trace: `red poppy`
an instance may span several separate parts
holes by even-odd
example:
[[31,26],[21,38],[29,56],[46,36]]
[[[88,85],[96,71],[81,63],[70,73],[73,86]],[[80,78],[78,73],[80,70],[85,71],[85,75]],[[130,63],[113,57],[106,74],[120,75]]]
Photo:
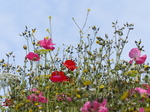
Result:
[[74,71],[74,69],[78,68],[76,67],[76,63],[74,61],[70,60],[66,60],[63,64],[65,66],[69,69],[69,70]]
[[9,106],[13,104],[12,100],[10,99],[5,99],[5,102],[2,102],[5,104],[2,106]]
[[56,71],[54,72],[53,72],[50,78],[51,81],[54,82],[58,82],[69,81],[69,78],[63,73],[65,72],[60,71]]

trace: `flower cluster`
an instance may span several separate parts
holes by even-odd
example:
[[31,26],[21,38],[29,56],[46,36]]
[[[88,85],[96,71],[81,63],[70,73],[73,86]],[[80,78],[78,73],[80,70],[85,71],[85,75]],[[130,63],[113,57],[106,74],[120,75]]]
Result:
[[[150,67],[148,62],[147,64],[147,55],[142,55],[144,50],[141,46],[141,40],[135,42],[137,47],[129,49],[129,59],[122,59],[122,53],[125,46],[128,41],[129,33],[133,28],[133,24],[126,23],[121,28],[116,24],[119,22],[113,22],[112,25],[115,31],[112,39],[106,34],[102,37],[97,35],[99,29],[95,26],[91,27],[87,30],[84,31],[85,25],[81,28],[77,24],[74,18],[73,19],[79,29],[80,37],[80,41],[77,46],[67,45],[63,50],[62,56],[59,55],[60,48],[57,46],[60,44],[54,44],[52,41],[52,35],[49,29],[45,30],[48,32],[48,36],[41,40],[36,39],[35,34],[36,28],[31,31],[26,27],[25,31],[21,34],[27,41],[27,45],[22,45],[26,53],[24,60],[24,66],[16,66],[15,61],[15,56],[12,56],[12,52],[7,54],[6,55],[8,60],[2,59],[0,62],[0,71],[2,72],[0,75],[0,89],[4,91],[4,95],[0,95],[0,100],[2,104],[0,107],[1,111],[24,112],[150,112],[150,76],[149,78],[150,71]],[[126,36],[124,36],[124,29],[128,32]],[[93,34],[91,34],[87,31],[92,30]],[[10,58],[13,57],[13,62],[10,62]],[[88,9],[87,17],[90,10]],[[51,23],[51,17],[49,17],[50,21]],[[86,36],[88,38],[83,38]]]
[[99,103],[97,100],[93,101],[89,101],[85,103],[81,109],[82,112],[108,112],[108,108],[106,107],[107,103],[106,99],[104,99],[102,103]]
[[30,90],[33,92],[34,92],[34,93],[28,96],[27,99],[28,99],[33,102],[39,102],[44,103],[48,103],[48,99],[43,96],[43,92],[40,92],[38,89],[34,88]]
[[[44,40],[40,40],[39,42],[40,46],[46,49],[53,50],[56,48],[52,46],[56,44],[52,43],[52,39],[48,39],[44,38]],[[35,61],[39,61],[40,57],[37,53],[30,52],[26,55],[26,59],[27,58],[30,60]]]

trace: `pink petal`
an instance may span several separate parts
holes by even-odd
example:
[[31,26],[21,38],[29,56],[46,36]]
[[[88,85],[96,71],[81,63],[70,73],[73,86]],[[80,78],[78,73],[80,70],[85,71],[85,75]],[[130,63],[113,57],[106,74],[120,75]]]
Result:
[[140,57],[141,54],[139,49],[138,48],[134,48],[130,50],[132,51],[129,52],[129,57],[132,58],[136,58]]
[[144,108],[139,108],[139,112],[144,112]]
[[140,94],[147,93],[147,90],[137,87],[134,89]]
[[44,38],[44,40],[39,41],[40,46],[46,49],[49,49],[54,50],[56,48],[52,46],[56,44],[52,43],[52,39],[51,38],[49,39]]
[[130,60],[129,63],[132,64],[134,60]]
[[142,64],[146,61],[147,57],[147,55],[144,55],[136,59],[136,63],[138,64]]
[[30,52],[26,55],[26,59],[27,58],[30,60],[35,61],[39,61],[40,57],[38,54],[31,52]]
[[147,92],[148,95],[150,95],[150,87],[149,85]]
[[105,107],[107,104],[107,100],[105,99],[103,99],[103,101],[100,106],[103,107]]
[[104,107],[99,110],[97,111],[100,112],[108,112],[108,108],[106,107]]
[[39,90],[35,88],[32,88],[31,91],[33,92],[37,92]]

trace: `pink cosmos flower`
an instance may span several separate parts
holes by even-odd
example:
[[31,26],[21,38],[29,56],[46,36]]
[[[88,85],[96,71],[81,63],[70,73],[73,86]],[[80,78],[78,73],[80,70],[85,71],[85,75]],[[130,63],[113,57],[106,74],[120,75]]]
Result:
[[142,64],[146,61],[147,55],[143,55],[141,56],[140,50],[138,48],[134,48],[130,50],[132,51],[129,52],[129,57],[133,59],[129,61],[131,62],[129,62],[131,65],[134,60],[137,64]]
[[147,93],[147,90],[137,87],[134,89],[141,95]]
[[150,96],[150,88],[149,86],[147,90],[145,89],[141,89],[143,88],[136,87],[135,89],[140,95],[145,94],[146,94]]
[[144,108],[139,108],[139,112],[144,112]]
[[97,100],[93,101],[89,102],[91,101],[86,102],[80,110],[83,112],[108,112],[108,108],[106,107],[105,107],[107,103],[106,99],[104,99],[102,103],[99,103]]
[[100,112],[108,112],[108,108],[104,106],[108,105],[107,104],[107,100],[105,98],[102,103],[101,102],[99,109],[101,109],[97,111]]
[[[39,102],[44,103],[48,103],[48,99],[43,96],[43,92],[39,92],[38,94],[36,93],[37,94],[32,94],[28,96],[27,95],[27,99],[28,99],[33,102]],[[32,92],[35,92],[40,91],[38,89],[34,88],[31,89]]]
[[38,54],[31,52],[30,52],[26,55],[26,59],[27,58],[30,60],[35,61],[39,61],[40,57]]
[[48,99],[41,95],[42,94],[36,95],[37,94],[32,94],[28,96],[27,99],[29,99],[31,101],[35,102],[48,103]]
[[150,97],[150,85],[147,90],[147,95],[149,95]]
[[52,43],[52,39],[51,38],[49,39],[44,38],[44,40],[40,40],[39,42],[40,46],[46,49],[49,49],[54,50],[56,48],[52,46],[56,44]]
[[29,91],[35,92],[40,91],[38,89],[34,88],[33,88]]

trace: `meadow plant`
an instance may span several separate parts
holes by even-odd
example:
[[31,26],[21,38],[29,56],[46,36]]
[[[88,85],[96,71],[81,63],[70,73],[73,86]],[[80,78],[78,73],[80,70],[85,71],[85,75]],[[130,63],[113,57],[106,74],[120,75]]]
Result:
[[[86,28],[88,17],[90,10],[88,9],[85,21],[82,27],[79,26],[74,18],[72,18],[79,31],[79,42],[76,46],[66,45],[62,52],[62,57],[59,53],[61,49],[57,45],[57,41],[53,43],[51,23],[51,17],[49,17],[50,23],[50,29],[46,29],[48,35],[38,40],[35,36],[36,29],[29,30],[27,26],[25,27],[25,31],[20,34],[20,36],[25,38],[26,44],[22,46],[26,53],[23,66],[16,66],[15,61],[15,57],[12,52],[6,54],[7,59],[2,59],[0,62],[0,87],[4,94],[0,96],[1,105],[0,106],[1,112],[150,112],[150,81],[149,75],[150,71],[150,67],[148,63],[146,63],[147,55],[140,55],[145,53],[142,45],[141,47],[141,41],[134,41],[137,47],[135,48],[128,49],[127,55],[129,56],[129,59],[122,59],[123,50],[128,41],[130,31],[133,30],[134,25],[127,23],[120,28],[117,21],[112,23],[112,27],[114,28],[114,34],[110,38],[107,33],[103,36],[97,36],[100,29],[95,26]],[[13,62],[9,61],[12,57]]]

